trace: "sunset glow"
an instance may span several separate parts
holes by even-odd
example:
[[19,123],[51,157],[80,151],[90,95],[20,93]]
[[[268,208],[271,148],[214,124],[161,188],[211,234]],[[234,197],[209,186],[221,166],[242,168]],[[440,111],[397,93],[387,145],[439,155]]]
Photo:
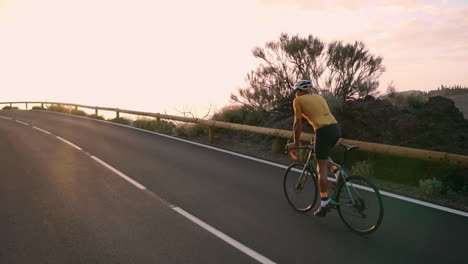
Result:
[[350,42],[363,41],[372,53],[383,57],[387,71],[380,78],[380,91],[385,92],[388,83],[393,80],[397,90],[432,90],[441,85],[468,85],[468,2],[461,0],[404,0],[360,1],[261,0],[218,1],[214,0],[187,1],[121,0],[0,0],[0,101],[58,101],[175,114],[179,111],[190,110],[202,116],[210,105],[218,109],[229,103],[229,95],[239,87],[245,86],[245,76],[258,62],[253,57],[251,51],[255,46],[262,46],[268,41],[277,39],[281,32],[304,35],[312,34],[325,41],[341,40]]

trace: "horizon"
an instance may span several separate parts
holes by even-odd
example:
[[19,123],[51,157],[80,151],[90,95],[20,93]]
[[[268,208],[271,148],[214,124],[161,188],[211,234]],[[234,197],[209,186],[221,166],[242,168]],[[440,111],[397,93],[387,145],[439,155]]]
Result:
[[345,1],[265,0],[251,1],[243,0],[232,3],[220,3],[214,0],[169,2],[161,1],[94,1],[44,0],[39,3],[31,0],[0,0],[0,34],[4,37],[0,44],[0,86],[3,92],[0,101],[53,101],[173,114],[183,111],[190,111],[201,117],[210,105],[217,110],[230,103],[229,96],[239,88],[246,86],[245,76],[260,63],[252,55],[252,49],[277,39],[281,33],[304,36],[311,34],[328,43],[334,40],[348,42],[363,41],[371,54],[383,57],[383,64],[387,70],[382,75],[378,91],[384,93],[389,83],[393,80],[397,91],[419,90],[424,91],[435,90],[441,85],[450,86],[455,85],[468,86],[468,76],[465,71],[468,65],[468,4],[460,0],[354,1],[352,5]]

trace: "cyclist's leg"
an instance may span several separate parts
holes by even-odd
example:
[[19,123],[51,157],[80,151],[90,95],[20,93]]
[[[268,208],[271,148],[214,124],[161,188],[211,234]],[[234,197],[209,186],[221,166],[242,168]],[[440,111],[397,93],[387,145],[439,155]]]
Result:
[[322,127],[316,131],[315,154],[316,156],[317,170],[319,181],[319,186],[320,194],[322,202],[321,201],[321,206],[325,206],[328,201],[328,181],[327,176],[328,164],[329,140],[328,135],[329,137],[328,128],[326,127]]
[[[328,187],[328,183],[327,172],[329,168],[328,161],[328,159],[322,160],[324,159],[316,159],[316,168],[318,175],[319,185],[319,189],[321,197],[326,196],[324,197],[328,197],[328,192],[327,194]],[[315,142],[313,140],[312,143],[315,143],[315,152],[322,147],[319,145],[323,145],[323,138],[317,138],[318,134],[318,132],[315,139]],[[319,148],[317,148],[317,143],[319,146]],[[324,189],[324,192],[320,191]]]
[[334,124],[320,128],[316,132],[316,139],[315,150],[317,165],[317,169],[319,177],[319,183],[321,198],[321,207],[315,213],[315,215],[320,216],[325,216],[326,212],[322,207],[326,207],[328,203],[328,180],[327,176],[328,166],[328,157],[332,147],[336,144],[339,139],[340,135],[340,130],[338,124]]
[[[331,151],[333,148],[338,142],[341,136],[341,129],[338,123],[332,125],[332,129],[329,129],[329,139],[330,139],[327,152],[327,159],[329,159],[329,157],[328,157],[331,152]],[[332,165],[329,162],[328,165],[328,169],[330,170]]]
[[319,181],[319,186],[320,194],[321,198],[328,198],[328,180],[327,175],[328,165],[328,161],[326,158],[325,160],[321,159],[317,159],[317,169]]
[[338,141],[340,137],[340,128],[338,124],[333,124],[317,129],[316,133],[315,152],[317,164],[317,170],[319,177],[319,182],[321,197],[327,196],[328,184],[327,172],[329,167],[328,160],[329,155],[331,150]]

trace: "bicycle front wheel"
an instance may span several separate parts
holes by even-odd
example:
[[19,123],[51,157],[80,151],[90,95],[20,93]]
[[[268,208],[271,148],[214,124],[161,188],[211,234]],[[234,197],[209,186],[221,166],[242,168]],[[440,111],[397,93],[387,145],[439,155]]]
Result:
[[361,235],[369,234],[377,230],[382,221],[384,212],[383,204],[381,196],[378,190],[370,180],[360,176],[351,176],[343,183],[338,187],[337,192],[336,201],[338,205],[338,213],[345,225],[353,231]]
[[304,170],[304,164],[298,163],[292,163],[287,169],[284,175],[284,181],[283,185],[286,198],[290,205],[296,210],[300,212],[306,212],[315,206],[317,200],[318,192],[317,180],[315,175],[313,171],[307,166]]

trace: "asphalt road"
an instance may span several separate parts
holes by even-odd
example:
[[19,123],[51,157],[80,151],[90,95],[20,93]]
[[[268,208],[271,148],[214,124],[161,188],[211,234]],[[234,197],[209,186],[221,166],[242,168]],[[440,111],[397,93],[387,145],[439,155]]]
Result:
[[[245,252],[250,250],[267,261],[279,263],[467,263],[467,242],[468,218],[384,196],[385,215],[381,228],[371,236],[357,236],[345,227],[335,211],[323,219],[314,217],[312,213],[300,214],[291,209],[283,196],[282,189],[283,169],[226,153],[165,137],[112,124],[49,112],[2,110],[0,116],[13,119],[0,118],[0,263],[259,263]],[[233,246],[174,210],[173,206],[180,208],[239,243]],[[98,158],[148,189],[140,189],[90,157]],[[59,140],[56,135],[78,146],[81,150]],[[48,134],[33,127],[47,130]]]

